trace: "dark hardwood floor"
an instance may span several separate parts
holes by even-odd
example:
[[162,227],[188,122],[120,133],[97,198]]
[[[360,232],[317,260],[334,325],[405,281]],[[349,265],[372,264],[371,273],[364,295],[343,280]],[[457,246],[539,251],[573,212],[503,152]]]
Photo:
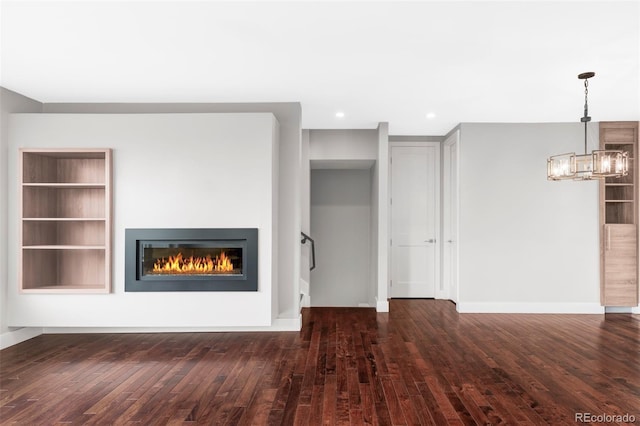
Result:
[[317,308],[304,310],[302,331],[277,333],[202,333],[43,335],[0,352],[0,422],[4,424],[38,425],[185,424],[256,424],[262,425],[369,424],[392,425],[427,424],[575,424],[576,413],[612,416],[630,414],[640,425],[640,320],[637,315],[529,315],[457,314],[453,303],[433,300],[392,300],[390,314],[377,314],[373,309]]

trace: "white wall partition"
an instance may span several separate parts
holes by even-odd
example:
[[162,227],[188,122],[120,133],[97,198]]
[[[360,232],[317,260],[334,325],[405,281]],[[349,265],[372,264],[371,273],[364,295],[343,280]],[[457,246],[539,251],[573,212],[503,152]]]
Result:
[[[271,113],[242,114],[18,114],[11,117],[11,134],[9,146],[9,223],[17,223],[17,147],[107,147],[113,149],[114,185],[113,292],[105,295],[18,294],[16,285],[9,286],[9,325],[39,327],[165,327],[174,328],[267,327],[272,324],[273,288],[278,263],[277,252],[278,193],[276,172],[278,168],[277,122]],[[210,292],[124,293],[124,229],[129,228],[166,228],[203,228],[250,227],[259,228],[259,292]],[[17,275],[16,251],[9,251],[9,281],[15,284]],[[17,247],[17,226],[12,226],[9,233],[9,246]]]
[[460,134],[460,130],[455,130],[443,143],[442,199],[443,203],[442,212],[442,266],[441,283],[443,291],[448,294],[448,298],[454,302],[458,302],[458,246],[459,234],[458,230],[459,224],[459,182],[458,151]]
[[301,323],[299,308],[300,247],[300,192],[301,154],[300,150],[301,140],[301,105],[295,102],[279,102],[275,103],[52,103],[43,105],[43,113],[104,113],[108,114],[197,113],[273,113],[279,124],[279,141],[277,165],[278,179],[277,197],[278,201],[277,247],[278,261],[277,270],[273,272],[278,275],[277,286],[272,287],[274,294],[272,312],[274,322],[278,327],[292,329],[299,328]]
[[[315,168],[334,168],[332,161],[340,162],[334,167],[341,168],[359,168],[358,162],[362,160],[369,160],[374,161],[377,157],[377,130],[360,129],[358,130],[309,130],[309,136],[310,140],[309,149],[309,157],[313,162]],[[354,160],[354,167],[350,167],[349,162]]]
[[378,178],[379,174],[378,167],[379,163],[377,160],[371,168],[370,178],[371,184],[370,183],[371,193],[370,197],[371,201],[370,241],[369,255],[370,259],[370,278],[371,280],[368,291],[368,302],[370,306],[374,306],[378,309],[377,305],[378,287],[379,289],[378,276],[378,248],[379,244],[378,237],[378,226],[379,216],[378,193],[379,183]]
[[[310,143],[310,130],[302,130],[301,140],[300,183],[300,197],[301,231],[308,235],[311,233],[310,216],[310,161],[309,157]],[[310,286],[311,247],[311,243],[307,242],[301,245],[300,260],[300,281],[301,307],[310,307]]]
[[389,306],[388,300],[389,288],[389,179],[389,144],[388,123],[384,122],[379,124],[377,131],[378,135],[378,152],[376,166],[374,173],[376,177],[377,185],[377,194],[375,212],[377,227],[376,237],[377,241],[377,271],[376,275],[377,281],[376,308],[378,312],[389,312]]

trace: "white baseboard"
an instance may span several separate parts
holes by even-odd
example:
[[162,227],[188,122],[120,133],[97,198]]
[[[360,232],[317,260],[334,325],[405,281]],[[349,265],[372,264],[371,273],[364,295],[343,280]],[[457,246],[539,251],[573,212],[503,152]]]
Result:
[[301,296],[300,297],[300,309],[307,307],[311,307],[310,287],[309,283],[305,280],[301,278],[300,277],[299,283]]
[[605,313],[623,313],[636,314],[640,314],[640,307],[618,307],[609,306],[605,307]]
[[301,294],[300,309],[304,308],[308,308],[311,307],[311,297],[305,294]]
[[273,320],[271,326],[250,326],[208,327],[47,327],[42,329],[44,334],[52,334],[115,333],[181,333],[204,332],[263,332],[286,331],[300,331],[302,324],[302,318],[300,314],[299,318],[285,319],[278,318]]
[[307,295],[310,295],[310,287],[309,283],[305,280],[301,278],[300,277],[299,283],[300,289],[300,293]]
[[630,314],[633,313],[633,307],[625,307],[609,306],[605,306],[605,313],[626,313]]
[[459,313],[539,313],[568,314],[604,314],[604,307],[597,303],[520,303],[466,302],[460,302],[456,304],[456,308]]
[[0,334],[0,350],[12,346],[43,334],[43,328],[35,327],[26,327],[13,330]]
[[297,318],[285,319],[280,318],[274,319],[271,326],[268,330],[263,331],[300,331],[302,326],[302,315],[300,314]]
[[389,304],[388,300],[378,300],[377,296],[376,298],[376,311],[379,312],[389,312]]

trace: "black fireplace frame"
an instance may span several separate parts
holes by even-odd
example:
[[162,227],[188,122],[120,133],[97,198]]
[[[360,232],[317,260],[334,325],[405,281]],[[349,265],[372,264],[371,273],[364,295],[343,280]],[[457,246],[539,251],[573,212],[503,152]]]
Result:
[[[125,292],[163,292],[186,291],[258,291],[258,228],[136,228],[134,229],[125,229]],[[211,242],[220,242],[229,243],[243,248],[243,273],[239,275],[175,276],[157,276],[143,275],[140,257],[142,246],[146,242],[157,242],[165,244],[188,244],[194,246],[205,245]]]

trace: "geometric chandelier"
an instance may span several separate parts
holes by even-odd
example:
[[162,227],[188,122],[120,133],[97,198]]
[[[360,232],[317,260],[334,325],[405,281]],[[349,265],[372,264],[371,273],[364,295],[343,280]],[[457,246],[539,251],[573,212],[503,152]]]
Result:
[[567,179],[578,180],[583,180],[600,179],[608,177],[619,177],[628,175],[629,162],[628,153],[620,150],[593,150],[589,155],[587,152],[587,123],[591,121],[591,117],[588,116],[588,79],[596,75],[594,71],[578,74],[578,78],[584,80],[585,94],[584,114],[580,121],[584,123],[584,154],[569,153],[552,156],[547,160],[547,176],[548,180],[563,180]]

